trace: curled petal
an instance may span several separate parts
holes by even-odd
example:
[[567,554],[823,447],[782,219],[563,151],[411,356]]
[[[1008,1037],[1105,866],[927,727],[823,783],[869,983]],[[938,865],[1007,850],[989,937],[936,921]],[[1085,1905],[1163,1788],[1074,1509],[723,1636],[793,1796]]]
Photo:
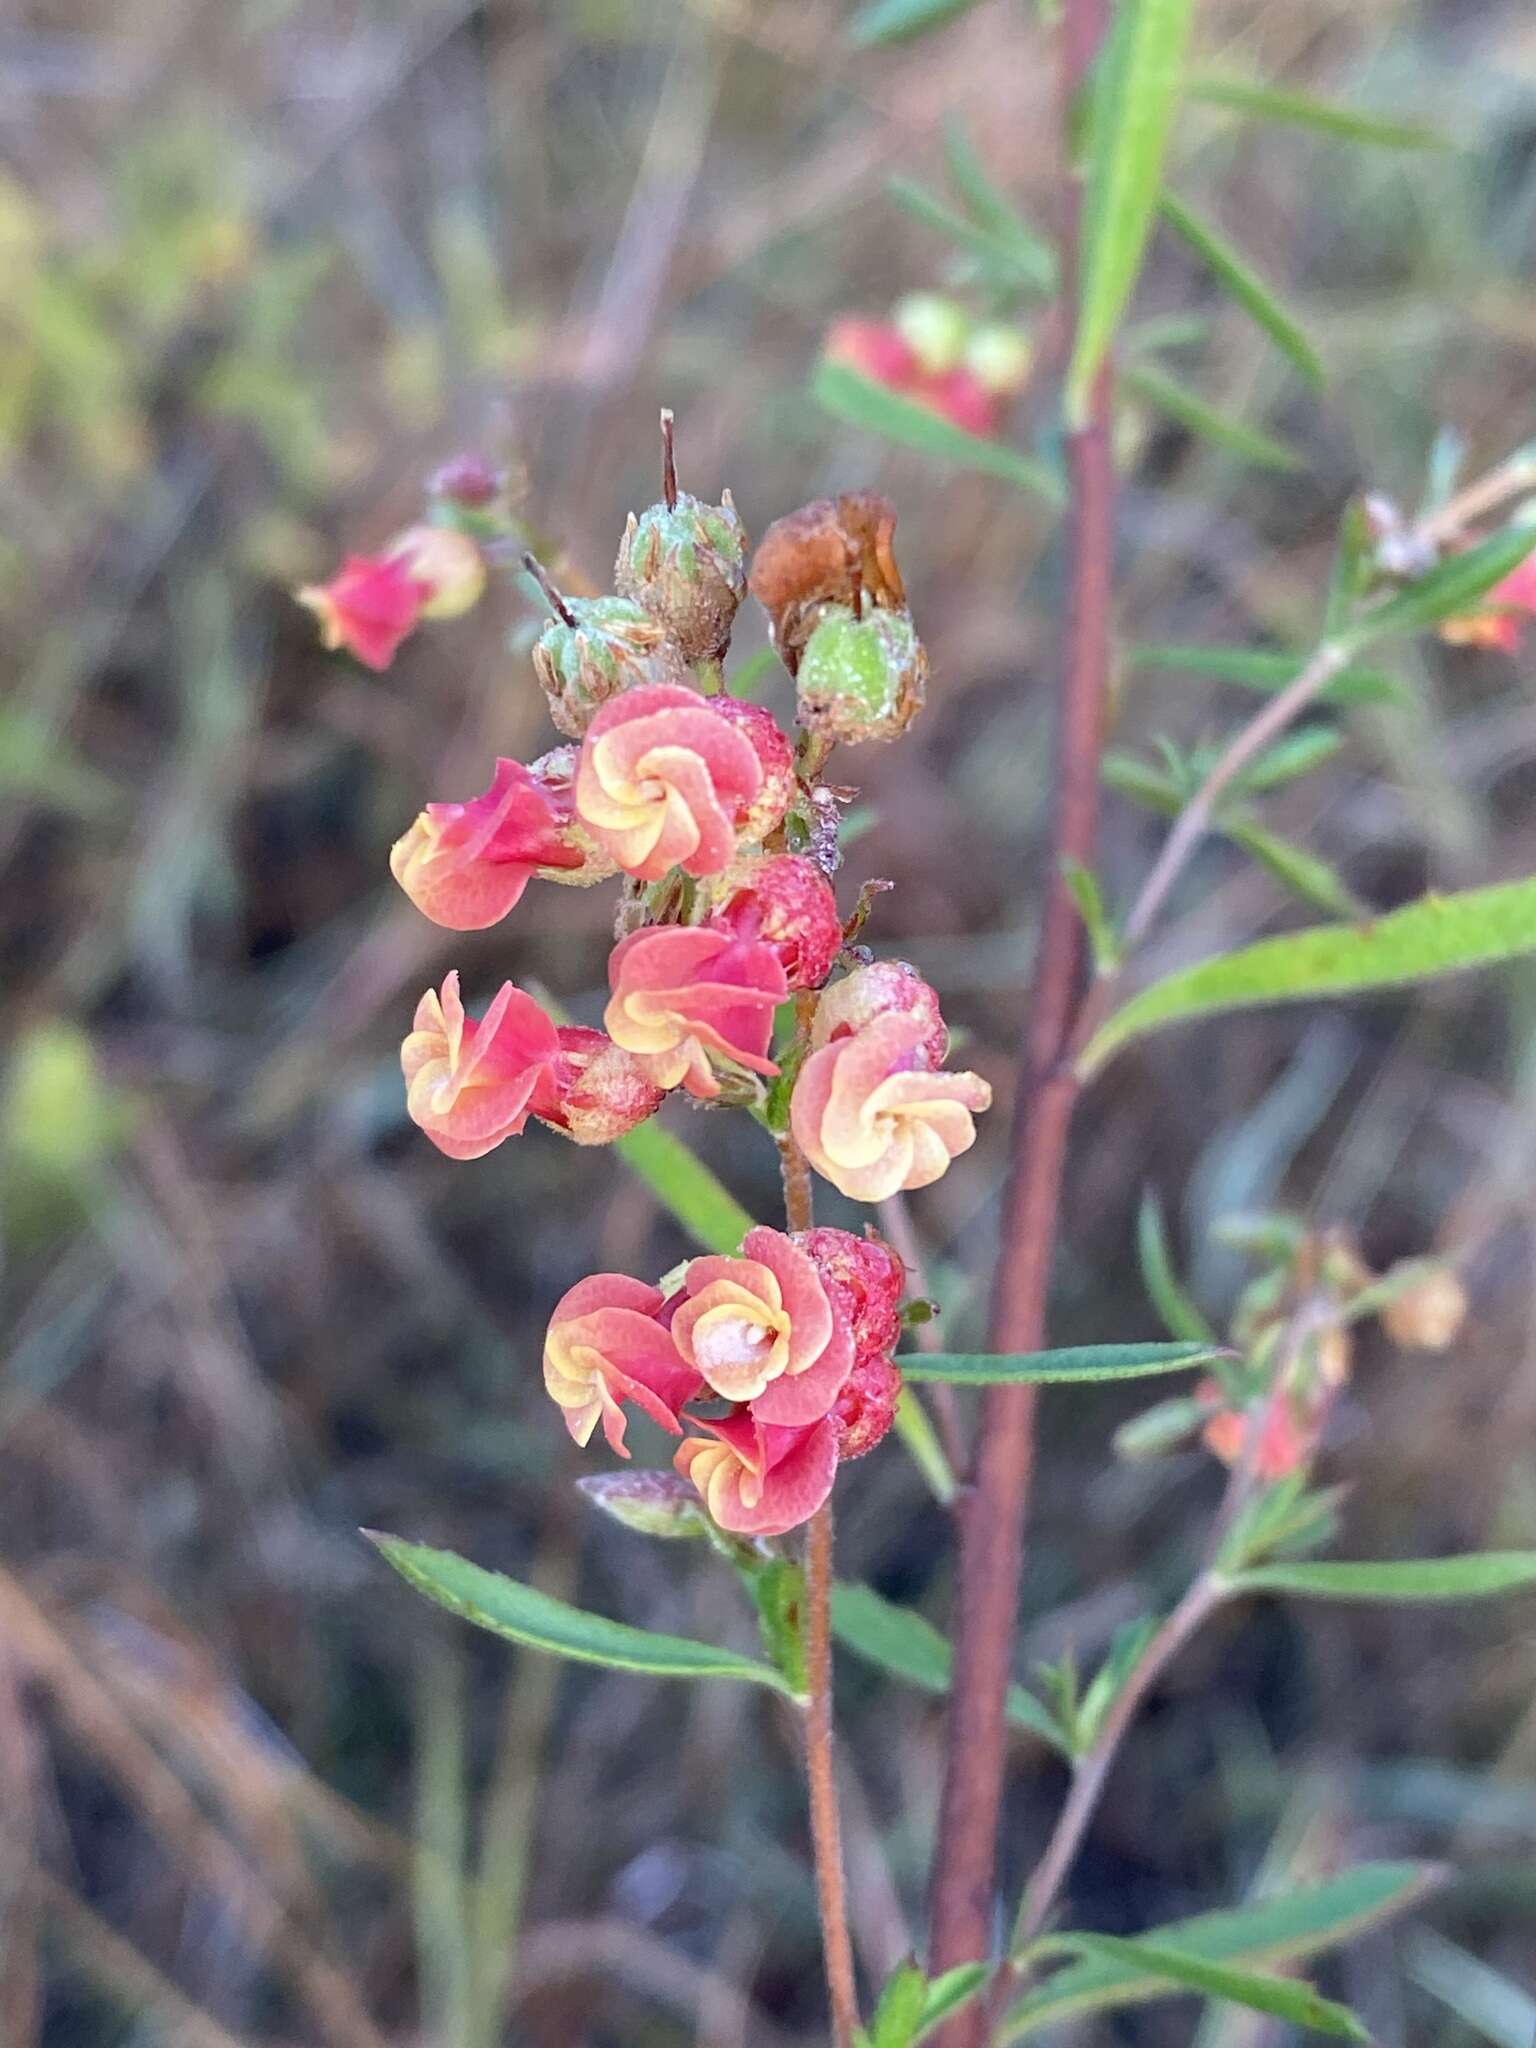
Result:
[[632,689],[603,705],[584,738],[575,784],[576,811],[593,838],[627,872],[646,881],[660,880],[674,865],[697,877],[720,873],[735,855],[738,822],[762,787],[763,769],[750,739],[695,692],[683,686],[661,683]]
[[917,1064],[925,1031],[921,1019],[892,1013],[879,1016],[849,1036],[831,1041],[807,1060],[797,1080],[790,1108],[793,1133],[815,1169],[852,1199],[871,1202],[933,1183],[975,1141],[973,1115],[990,1106],[991,1086],[976,1073],[933,1071]]
[[674,1466],[697,1488],[717,1526],[742,1535],[777,1536],[811,1519],[831,1492],[837,1465],[837,1427],[830,1417],[803,1428],[776,1427],[743,1415],[700,1424],[710,1434],[685,1438],[675,1454]]
[[622,940],[609,958],[611,998],[603,1020],[613,1042],[643,1059],[654,1082],[662,1088],[682,1086],[703,1099],[719,1093],[709,1062],[712,1054],[759,1074],[772,1076],[779,1070],[767,1056],[775,1008],[788,992],[784,968],[773,946],[709,927],[664,926],[643,929]]
[[534,1000],[507,981],[481,1020],[469,1019],[462,1006],[457,971],[446,976],[441,992],[429,990],[418,1004],[412,1031],[400,1049],[409,1115],[447,1156],[463,1159],[477,1158],[523,1130],[527,1117],[554,1100],[554,1072],[560,1049],[554,1025]]
[[491,787],[481,796],[464,803],[430,803],[391,850],[390,870],[417,908],[432,921],[454,930],[483,929],[499,921],[516,904],[536,870],[579,868],[583,857],[564,834],[570,818],[569,801],[563,803],[520,762],[499,758]]
[[588,1277],[567,1293],[556,1307],[546,1338],[543,1366],[546,1389],[564,1414],[568,1432],[584,1447],[600,1420],[609,1447],[626,1458],[624,1402],[632,1402],[669,1433],[681,1434],[677,1410],[703,1389],[700,1377],[679,1355],[670,1333],[656,1318],[664,1302],[660,1291],[622,1275]]
[[389,667],[399,646],[417,624],[432,593],[430,587],[413,576],[405,562],[395,557],[348,556],[336,574],[325,584],[305,586],[296,592],[297,600],[314,614],[319,623],[322,644],[329,651],[344,647],[368,667],[381,672]]
[[741,1257],[710,1256],[690,1262],[685,1281],[685,1297],[672,1314],[672,1332],[680,1355],[696,1368],[714,1392],[731,1401],[752,1402],[754,1417],[766,1424],[802,1426],[822,1419],[834,1404],[852,1367],[853,1349],[847,1323],[834,1309],[810,1258],[781,1233],[761,1227],[746,1234]]

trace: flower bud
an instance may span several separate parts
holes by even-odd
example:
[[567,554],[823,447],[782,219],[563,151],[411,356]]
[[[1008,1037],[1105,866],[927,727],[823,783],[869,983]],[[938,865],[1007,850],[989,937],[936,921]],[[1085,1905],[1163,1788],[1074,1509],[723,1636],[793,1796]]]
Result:
[[843,945],[842,925],[833,890],[815,861],[800,855],[782,855],[738,863],[724,878],[726,894],[714,921],[743,937],[762,938],[777,950],[791,991],[817,988],[825,981]]
[[428,482],[428,495],[464,511],[482,511],[493,503],[506,487],[506,478],[482,455],[473,451],[467,451],[443,463]]
[[481,550],[469,536],[450,527],[422,523],[407,528],[388,544],[387,558],[400,564],[409,576],[426,591],[420,614],[423,618],[438,620],[462,616],[478,602],[486,584],[486,570]]
[[344,647],[368,668],[381,672],[389,668],[399,647],[421,618],[429,593],[399,558],[351,555],[325,585],[305,585],[294,593],[298,602],[312,612],[319,622],[322,646],[331,651]]
[[1454,1271],[1443,1268],[1431,1271],[1398,1294],[1381,1313],[1381,1324],[1389,1339],[1399,1347],[1435,1351],[1446,1350],[1460,1334],[1469,1309],[1464,1286]]
[[664,629],[640,604],[621,596],[604,596],[592,599],[568,598],[561,601],[568,616],[550,620],[531,651],[535,670],[549,700],[550,717],[558,729],[574,739],[583,737],[601,705],[627,689],[649,684],[695,687],[679,649]]
[[1020,327],[1004,323],[988,323],[976,328],[965,349],[964,366],[986,392],[999,397],[1013,396],[1022,388],[1029,375],[1033,354],[1029,337]]
[[761,844],[782,822],[796,795],[796,777],[792,745],[767,708],[735,698],[718,696],[708,700],[720,716],[747,739],[757,757],[763,778],[755,795],[732,819],[739,839],[746,844]]
[[904,609],[906,592],[892,550],[895,510],[880,493],[865,491],[810,503],[772,523],[763,536],[753,558],[748,586],[766,612],[773,644],[791,675],[796,674],[805,645],[828,605]]
[[630,514],[615,566],[615,587],[621,597],[634,600],[671,635],[687,662],[721,661],[726,653],[735,616],[746,590],[745,560],[747,537],[728,490],[718,505],[707,504],[687,493],[677,493],[674,503],[658,502],[639,515]]
[[881,1359],[895,1348],[901,1333],[900,1304],[906,1281],[906,1269],[899,1255],[871,1230],[862,1238],[835,1227],[819,1226],[796,1235],[792,1241],[809,1256],[831,1301],[847,1322],[854,1345],[856,1362]]
[[828,607],[808,639],[797,673],[799,718],[809,729],[849,743],[899,737],[923,706],[928,669],[927,656],[906,610],[870,609],[861,617],[845,607]]
[[873,1356],[857,1361],[831,1412],[838,1431],[838,1455],[841,1463],[860,1458],[875,1448],[893,1426],[903,1382],[899,1365],[889,1356]]
[[899,302],[894,311],[895,326],[912,351],[922,372],[936,377],[960,365],[973,329],[970,316],[958,302],[940,293],[910,293]]
[[663,1099],[663,1091],[652,1081],[638,1058],[613,1042],[604,1032],[582,1027],[558,1027],[559,1054],[556,1065],[555,1102],[538,1119],[580,1145],[607,1144],[624,1135],[654,1114]]
[[853,1034],[877,1017],[892,1013],[914,1019],[924,1028],[920,1046],[920,1064],[933,1071],[942,1066],[948,1052],[949,1034],[940,1010],[937,993],[908,963],[883,959],[854,971],[825,991],[818,1004],[812,1027],[811,1044],[813,1052],[842,1036]]
[[685,1479],[673,1472],[638,1470],[587,1475],[576,1481],[578,1488],[594,1506],[634,1532],[664,1539],[678,1539],[702,1536],[707,1522],[698,1493]]

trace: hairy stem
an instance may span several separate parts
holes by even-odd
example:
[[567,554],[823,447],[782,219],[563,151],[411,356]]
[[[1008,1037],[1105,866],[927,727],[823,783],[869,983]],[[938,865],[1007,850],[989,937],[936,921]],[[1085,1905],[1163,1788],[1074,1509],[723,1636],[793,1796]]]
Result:
[[[1056,752],[1057,807],[1036,978],[1022,1057],[990,1333],[993,1350],[1034,1350],[1042,1342],[1068,1132],[1079,1084],[1064,1059],[1079,1001],[1082,955],[1081,921],[1063,878],[1064,857],[1092,867],[1096,848],[1109,642],[1114,510],[1110,372],[1107,364],[1095,383],[1085,424],[1069,436],[1069,597]],[[1006,1754],[1005,1709],[1023,1556],[1023,1521],[1033,1460],[1034,1389],[990,1388],[983,1404],[974,1484],[960,1508],[955,1672],[947,1735],[947,1757],[932,1887],[931,1968],[935,1973],[988,1954],[992,1922],[997,1829]],[[1061,32],[1060,129],[1065,157],[1070,110],[1102,41],[1108,12],[1103,0],[1066,0]],[[1063,167],[1063,255],[1067,297],[1074,295],[1080,192],[1069,165]],[[974,2003],[943,2030],[944,2048],[980,2048],[987,2017]]]

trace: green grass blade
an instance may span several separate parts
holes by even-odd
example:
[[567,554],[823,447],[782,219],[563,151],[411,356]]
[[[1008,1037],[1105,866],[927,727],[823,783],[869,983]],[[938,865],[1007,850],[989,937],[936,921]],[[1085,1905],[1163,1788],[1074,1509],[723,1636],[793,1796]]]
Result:
[[1055,266],[1043,263],[1038,253],[1014,236],[1001,234],[986,224],[966,218],[918,182],[898,174],[887,181],[887,193],[914,218],[944,236],[1013,283],[1044,293],[1055,289]]
[[1242,421],[1222,413],[1162,371],[1143,363],[1126,368],[1121,381],[1126,389],[1156,407],[1190,432],[1257,466],[1290,473],[1304,466],[1301,456],[1292,448]]
[[1149,1296],[1165,1324],[1175,1338],[1195,1345],[1216,1346],[1216,1333],[1185,1290],[1174,1269],[1168,1247],[1160,1200],[1150,1188],[1144,1192],[1138,1215],[1138,1252],[1142,1278]]
[[1195,1343],[1146,1343],[1080,1346],[1023,1354],[912,1353],[899,1360],[905,1378],[916,1381],[966,1385],[1087,1383],[1148,1376],[1189,1369],[1208,1363],[1217,1354],[1211,1345]]
[[813,397],[828,412],[847,423],[934,458],[1002,479],[1058,508],[1064,496],[1059,478],[1044,464],[1003,443],[970,434],[922,406],[867,379],[847,365],[829,362],[820,364],[812,386]]
[[[1295,680],[1309,657],[1275,650],[1258,650],[1226,646],[1154,644],[1143,643],[1126,650],[1131,667],[1202,675],[1264,694],[1275,694]],[[1406,695],[1396,680],[1377,671],[1351,667],[1341,670],[1318,696],[1318,704],[1402,704]]]
[[648,1185],[660,1203],[705,1250],[734,1255],[754,1221],[703,1162],[677,1136],[653,1118],[617,1140],[615,1146],[631,1169]]
[[1383,638],[1417,633],[1471,608],[1536,550],[1536,526],[1512,526],[1461,554],[1448,556],[1429,572],[1386,601],[1363,613],[1333,639],[1336,646],[1351,656]]
[[1246,820],[1227,820],[1222,823],[1222,832],[1257,861],[1273,878],[1310,907],[1333,917],[1364,920],[1370,911],[1352,891],[1332,864],[1292,841]]
[[1202,77],[1189,82],[1188,96],[1201,102],[1272,123],[1299,127],[1338,139],[1377,147],[1412,150],[1438,150],[1451,146],[1447,138],[1425,124],[1388,119],[1299,93],[1228,78]]
[[853,16],[848,31],[851,42],[860,47],[897,43],[917,37],[945,25],[968,10],[976,0],[871,0]]
[[1207,267],[1306,380],[1319,388],[1325,383],[1324,365],[1300,326],[1283,307],[1273,290],[1239,251],[1172,194],[1164,190],[1159,208],[1166,223]]
[[1040,290],[1051,294],[1059,285],[1059,266],[1053,246],[1037,233],[986,171],[958,118],[951,118],[944,126],[944,152],[949,178],[975,220],[1013,250],[1022,272],[1026,267]]
[[1262,941],[1203,962],[1150,985],[1113,1013],[1090,1041],[1077,1063],[1080,1076],[1088,1079],[1128,1042],[1170,1025],[1257,1006],[1391,989],[1536,952],[1536,877],[1483,888],[1425,897],[1369,922],[1328,924]]
[[787,1694],[791,1691],[783,1677],[764,1662],[695,1640],[652,1632],[581,1610],[540,1591],[446,1551],[373,1532],[363,1532],[395,1570],[421,1593],[474,1625],[519,1644],[580,1662],[640,1673],[683,1678],[723,1677],[759,1684]]
[[1360,2042],[1369,2042],[1370,2035],[1350,2009],[1321,1997],[1310,1985],[1287,1977],[1267,1975],[1217,1962],[1154,1942],[1068,1932],[1040,1944],[1040,1952],[1067,1952],[1140,1970],[1172,1987],[1220,1999],[1273,2016],[1313,2032]]
[[1067,374],[1066,406],[1069,423],[1082,424],[1092,384],[1111,347],[1139,276],[1161,185],[1162,167],[1178,99],[1192,13],[1192,0],[1121,0],[1093,86],[1083,223],[1084,243],[1072,355]]
[[1496,1596],[1536,1585],[1536,1552],[1487,1552],[1445,1558],[1364,1562],[1342,1561],[1279,1563],[1255,1567],[1233,1575],[1229,1583],[1236,1592],[1269,1592],[1324,1599],[1403,1602],[1456,1601]]
[[929,1984],[924,2012],[915,2040],[921,2042],[944,2021],[961,2009],[984,1987],[990,1976],[989,1966],[981,1963],[961,1964],[940,1975]]

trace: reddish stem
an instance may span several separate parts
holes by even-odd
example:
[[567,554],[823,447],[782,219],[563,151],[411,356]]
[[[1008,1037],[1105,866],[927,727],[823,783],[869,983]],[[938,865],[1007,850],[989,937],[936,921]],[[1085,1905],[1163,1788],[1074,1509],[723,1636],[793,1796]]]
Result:
[[[1065,1060],[1082,980],[1082,922],[1062,876],[1064,857],[1092,868],[1096,849],[1109,641],[1115,484],[1111,445],[1111,379],[1107,364],[1094,386],[1087,423],[1066,442],[1069,486],[1069,599],[1056,754],[1057,803],[1038,962],[1022,1057],[989,1341],[997,1351],[1032,1350],[1042,1345],[1068,1130],[1080,1085]],[[948,1728],[946,1769],[933,1878],[930,1970],[935,1973],[987,1955],[991,1946],[997,1830],[1006,1752],[1005,1710],[1023,1557],[1023,1521],[1033,1463],[1034,1389],[997,1387],[984,1397],[974,1483],[960,1506],[955,1671]],[[1067,0],[1062,27],[1062,126],[1101,41],[1106,21],[1105,0]],[[943,2048],[981,2048],[987,2015],[976,2001],[943,2030]],[[1066,294],[1073,294],[1080,194],[1066,173],[1063,244]]]

